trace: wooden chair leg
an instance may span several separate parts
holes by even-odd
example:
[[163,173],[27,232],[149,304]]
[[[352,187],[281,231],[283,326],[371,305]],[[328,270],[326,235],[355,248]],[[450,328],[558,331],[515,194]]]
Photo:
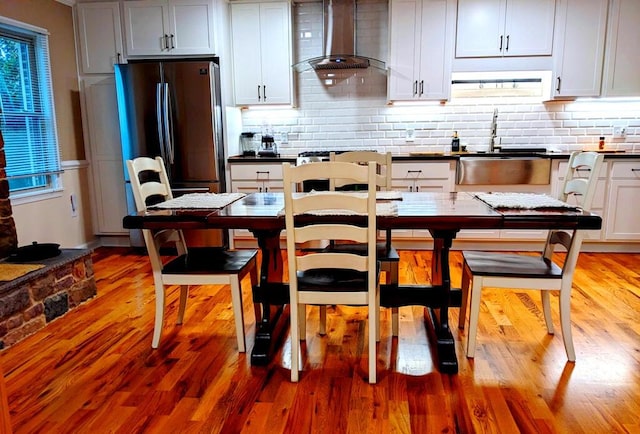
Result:
[[326,335],[326,325],[327,311],[327,307],[326,305],[322,305],[320,306],[319,307],[320,311],[319,312],[319,334],[322,336]]
[[235,326],[238,349],[240,353],[246,352],[246,343],[244,325],[243,304],[242,291],[238,275],[231,277],[230,285],[232,300],[232,304]]
[[306,305],[302,304],[298,304],[298,320],[299,340],[301,341],[305,341],[306,339]]
[[571,293],[570,288],[562,288],[560,294],[560,317],[561,327],[565,349],[566,350],[568,361],[574,362],[576,359],[572,336],[570,312],[570,297]]
[[163,325],[164,321],[165,301],[165,289],[164,285],[160,282],[155,282],[155,315],[154,328],[152,342],[152,348],[156,349],[159,345]]
[[368,341],[369,349],[368,356],[369,360],[368,367],[369,383],[374,385],[377,381],[377,340],[377,336],[379,327],[375,326],[379,323],[379,316],[380,314],[378,306],[375,301],[369,300],[369,324]]
[[299,367],[300,349],[299,322],[300,318],[299,305],[293,301],[290,305],[290,323],[291,367],[291,382],[298,382],[299,378]]
[[[398,262],[389,262],[386,273],[386,285],[398,285],[399,281],[399,269]],[[393,307],[391,315],[392,327],[392,336],[396,338],[399,334],[399,311],[397,307]]]
[[470,306],[469,323],[469,327],[467,335],[467,347],[466,356],[469,358],[473,358],[475,354],[476,340],[481,294],[483,282],[481,277],[476,277],[472,278],[471,289]]
[[461,303],[459,313],[459,318],[458,325],[459,329],[464,329],[466,318],[466,313],[468,305],[469,292],[470,280],[470,272],[466,266],[466,264],[463,264],[462,278],[461,283]]
[[545,322],[547,328],[548,334],[554,334],[554,327],[551,313],[550,296],[550,291],[546,290],[541,290],[541,299],[542,303]]
[[180,285],[180,293],[179,306],[176,324],[183,324],[184,315],[188,298],[189,290],[189,285]]

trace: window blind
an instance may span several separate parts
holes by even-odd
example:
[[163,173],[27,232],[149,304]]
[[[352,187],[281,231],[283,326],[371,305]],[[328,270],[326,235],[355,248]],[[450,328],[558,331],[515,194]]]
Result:
[[6,171],[11,193],[37,189],[49,189],[55,186],[56,177],[61,171],[56,129],[49,58],[48,36],[34,31],[21,29],[0,22],[0,127],[5,141]]

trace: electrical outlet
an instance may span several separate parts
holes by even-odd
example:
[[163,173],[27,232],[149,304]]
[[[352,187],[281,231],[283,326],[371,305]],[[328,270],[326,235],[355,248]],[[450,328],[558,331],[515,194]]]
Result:
[[626,136],[627,129],[625,126],[622,126],[618,127],[614,127],[613,132],[613,138],[625,138]]
[[413,142],[415,138],[415,131],[412,129],[407,129],[405,133],[405,141],[408,142]]
[[288,144],[289,140],[288,139],[288,132],[281,132],[280,135],[280,143],[283,144]]

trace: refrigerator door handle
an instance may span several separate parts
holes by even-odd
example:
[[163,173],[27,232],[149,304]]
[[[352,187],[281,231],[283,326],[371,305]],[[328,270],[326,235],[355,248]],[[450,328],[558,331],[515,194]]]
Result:
[[164,131],[163,126],[162,104],[163,98],[163,83],[157,83],[156,88],[156,115],[158,138],[158,142],[160,146],[160,151],[162,159],[166,162],[167,158],[165,149],[163,131]]
[[167,161],[170,165],[174,165],[174,149],[173,140],[170,122],[171,122],[171,110],[169,90],[169,84],[164,82],[163,109],[163,116],[164,132],[165,140],[164,142],[166,150],[168,161]]

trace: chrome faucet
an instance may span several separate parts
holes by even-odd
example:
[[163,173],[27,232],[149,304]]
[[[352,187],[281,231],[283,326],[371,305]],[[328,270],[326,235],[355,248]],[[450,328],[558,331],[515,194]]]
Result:
[[491,127],[491,135],[490,139],[489,152],[493,153],[493,152],[500,149],[500,145],[496,146],[497,128],[498,110],[496,107],[494,110]]

